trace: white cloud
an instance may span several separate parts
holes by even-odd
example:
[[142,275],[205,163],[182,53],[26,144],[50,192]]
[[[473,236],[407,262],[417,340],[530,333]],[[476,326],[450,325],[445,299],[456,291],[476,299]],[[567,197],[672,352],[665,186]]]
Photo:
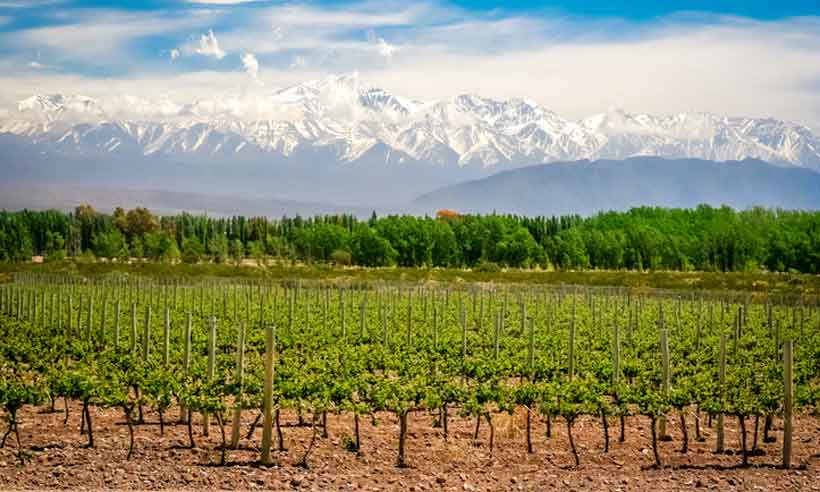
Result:
[[246,73],[247,73],[253,82],[259,85],[262,85],[262,83],[259,79],[258,75],[259,69],[259,63],[255,55],[251,53],[247,53],[242,56],[241,60]]
[[377,49],[379,54],[384,57],[389,58],[397,51],[397,47],[388,43],[382,38],[378,38],[376,43]]
[[135,39],[156,36],[183,29],[195,28],[207,23],[210,19],[191,16],[174,18],[156,14],[135,13],[116,11],[77,10],[70,16],[55,14],[54,19],[61,22],[55,25],[2,33],[0,37],[0,45],[22,51],[44,50],[53,52],[63,58],[98,64],[121,62],[130,59],[133,55],[127,44]]
[[665,28],[631,39],[568,40],[520,50],[504,50],[489,55],[464,49],[443,50],[437,45],[414,46],[412,57],[405,56],[403,63],[370,70],[366,75],[397,92],[419,98],[433,98],[467,92],[504,97],[529,97],[563,115],[580,118],[614,105],[631,110],[666,114],[690,111],[703,111],[742,116],[772,116],[801,122],[820,129],[820,53],[815,47],[820,45],[820,21],[795,20],[776,23],[737,22],[731,20],[714,25]]
[[28,68],[37,69],[44,69],[48,68],[48,66],[40,63],[41,62],[36,61],[32,61],[27,64]]
[[198,48],[195,49],[196,53],[206,56],[211,56],[218,60],[220,60],[225,57],[226,53],[220,48],[218,40],[211,29],[207,34],[201,35],[199,42]]
[[0,8],[18,9],[29,8],[33,8],[56,3],[61,0],[26,0],[22,2],[8,1],[0,1]]
[[[241,90],[263,64],[266,84],[280,87],[317,77],[359,69],[364,77],[397,94],[427,100],[471,92],[493,97],[528,97],[563,115],[577,119],[613,106],[655,113],[701,111],[750,116],[772,116],[801,122],[820,129],[820,17],[761,21],[705,15],[698,19],[674,17],[634,23],[624,20],[577,19],[537,14],[511,15],[498,11],[476,14],[432,1],[408,4],[389,0],[336,6],[284,4],[222,11],[194,6],[177,18],[146,13],[85,11],[73,14],[84,21],[0,34],[0,45],[19,54],[0,56],[0,100],[11,93],[72,92],[58,84],[67,81],[53,72],[41,71],[35,80],[17,74],[36,75],[25,67],[36,50],[42,49],[49,62],[64,68],[66,58],[105,69],[134,60],[128,67],[133,76],[110,69],[117,83],[107,88],[110,78],[100,82],[98,90],[113,92],[119,87],[160,94],[175,90],[187,101],[196,92]],[[243,73],[225,64],[225,72],[201,71],[209,65],[193,56],[189,66],[194,72],[172,77],[155,75],[165,70],[151,47],[150,56],[139,58],[136,40],[150,40],[156,37],[179,49],[167,52],[171,58],[199,54],[219,60],[232,53],[242,54]],[[78,93],[98,79],[77,76]],[[245,63],[250,54],[256,63]]]
[[178,49],[171,49],[169,52],[170,59],[173,61],[180,57],[180,50]]
[[378,54],[386,58],[391,58],[393,54],[397,51],[397,47],[389,43],[383,38],[377,37],[374,31],[370,30],[367,34],[367,41],[373,44]]
[[305,58],[302,56],[295,56],[293,60],[290,65],[290,68],[303,68],[307,66],[307,62]]
[[315,7],[304,5],[285,5],[268,8],[262,15],[274,24],[292,27],[310,27],[316,29],[320,29],[329,27],[346,29],[357,28],[395,26],[410,26],[432,13],[431,5],[421,4],[408,6],[400,4],[394,5],[390,2],[382,3],[369,3],[364,2],[340,8],[324,7]]

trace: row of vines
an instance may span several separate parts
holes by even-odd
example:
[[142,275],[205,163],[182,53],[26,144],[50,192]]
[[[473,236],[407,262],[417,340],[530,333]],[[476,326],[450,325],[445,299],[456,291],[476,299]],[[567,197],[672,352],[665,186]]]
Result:
[[[562,287],[435,286],[376,284],[273,283],[185,279],[151,280],[122,277],[86,278],[25,274],[0,287],[0,400],[7,423],[1,445],[15,438],[20,461],[27,457],[17,431],[22,406],[46,405],[69,414],[70,400],[81,403],[83,432],[94,447],[93,408],[119,408],[131,434],[128,458],[133,454],[134,434],[149,411],[158,416],[161,426],[173,419],[186,424],[191,448],[201,434],[220,433],[220,460],[261,425],[260,463],[271,464],[273,452],[287,449],[280,413],[287,408],[313,429],[310,444],[296,463],[307,467],[315,441],[323,434],[328,413],[354,416],[348,449],[361,450],[360,420],[382,412],[394,413],[400,425],[396,441],[398,466],[407,465],[408,413],[431,412],[445,439],[451,439],[447,421],[455,416],[474,419],[476,439],[482,424],[489,428],[488,449],[494,446],[494,418],[503,413],[526,412],[525,449],[534,453],[533,421],[545,422],[549,439],[554,425],[565,425],[576,467],[582,460],[571,431],[579,417],[599,418],[603,451],[629,433],[626,416],[646,417],[652,436],[653,466],[664,466],[657,441],[670,440],[670,425],[681,429],[681,452],[687,452],[690,439],[703,440],[703,426],[714,428],[716,453],[727,449],[726,427],[739,428],[741,465],[759,454],[759,442],[782,439],[781,466],[791,467],[794,414],[820,412],[820,311],[815,301],[723,294],[663,292],[641,293],[619,289]],[[242,429],[242,414],[256,418],[249,429]]]

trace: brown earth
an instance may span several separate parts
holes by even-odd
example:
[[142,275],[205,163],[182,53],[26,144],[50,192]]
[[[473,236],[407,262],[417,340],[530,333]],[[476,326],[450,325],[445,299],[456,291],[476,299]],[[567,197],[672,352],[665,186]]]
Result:
[[[482,421],[478,447],[472,440],[474,420],[450,417],[448,442],[444,441],[441,429],[432,427],[433,416],[419,412],[410,416],[407,449],[408,468],[397,468],[398,421],[392,414],[377,414],[375,428],[369,417],[361,418],[362,456],[346,451],[343,444],[354,428],[351,415],[328,416],[329,438],[319,438],[308,460],[310,469],[296,467],[311,437],[311,428],[296,426],[296,414],[283,414],[285,445],[289,451],[273,453],[277,466],[257,466],[262,429],[257,427],[251,440],[243,439],[255,414],[245,411],[240,449],[227,451],[227,466],[219,466],[220,428],[213,422],[209,438],[202,437],[201,426],[195,425],[196,448],[188,449],[187,425],[168,425],[162,438],[155,413],[146,414],[146,424],[136,427],[136,449],[131,461],[126,460],[129,433],[119,410],[92,409],[95,448],[83,449],[87,437],[79,433],[80,407],[72,403],[68,425],[63,425],[64,413],[43,413],[42,409],[23,409],[20,430],[23,448],[30,456],[24,465],[18,464],[14,434],[0,452],[0,489],[172,489],[207,490],[211,489],[345,491],[488,491],[549,490],[576,491],[597,490],[616,491],[639,490],[647,492],[704,489],[727,491],[735,490],[820,491],[820,417],[800,416],[795,423],[794,469],[786,471],[773,466],[781,461],[780,429],[774,430],[779,442],[766,444],[759,443],[765,454],[750,458],[753,466],[739,469],[740,454],[713,454],[715,429],[704,428],[705,442],[690,441],[690,452],[682,455],[679,427],[670,421],[669,429],[674,441],[659,443],[664,469],[648,469],[653,462],[648,418],[627,418],[625,443],[618,442],[617,418],[610,419],[610,451],[604,454],[600,419],[583,418],[576,423],[573,432],[580,453],[581,466],[575,469],[563,421],[554,421],[552,439],[545,439],[545,421],[534,418],[533,433],[534,454],[526,453],[523,411],[513,416],[495,415],[495,445],[491,454],[488,443],[489,427]],[[726,444],[730,449],[740,448],[736,419],[727,419]],[[689,434],[694,436],[693,419],[689,418]],[[753,422],[747,424],[751,446]]]

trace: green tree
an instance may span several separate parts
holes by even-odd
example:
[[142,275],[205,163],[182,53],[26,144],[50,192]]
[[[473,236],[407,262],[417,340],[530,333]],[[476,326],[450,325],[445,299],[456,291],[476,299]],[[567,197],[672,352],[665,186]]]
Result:
[[117,229],[106,232],[101,232],[94,236],[93,241],[93,250],[96,256],[109,259],[127,257],[128,255],[128,249],[124,237]]
[[377,235],[376,232],[365,224],[358,224],[354,230],[351,241],[351,250],[354,262],[361,265],[368,266],[387,266],[395,264],[396,252],[387,240]]
[[194,264],[198,263],[205,254],[205,249],[201,242],[195,237],[187,237],[182,244],[182,259],[184,263]]

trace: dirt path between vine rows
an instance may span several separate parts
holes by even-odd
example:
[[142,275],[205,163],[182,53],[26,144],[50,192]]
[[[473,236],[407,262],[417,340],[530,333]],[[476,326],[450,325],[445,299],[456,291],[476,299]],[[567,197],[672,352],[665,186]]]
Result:
[[[354,430],[351,415],[328,416],[328,438],[319,438],[308,460],[309,470],[296,466],[312,436],[310,427],[295,426],[298,417],[291,411],[283,414],[285,444],[289,451],[273,454],[278,466],[263,468],[255,464],[262,432],[258,427],[249,441],[243,437],[255,415],[245,412],[240,450],[227,451],[227,466],[217,466],[221,452],[215,448],[221,443],[219,428],[213,422],[209,438],[203,437],[200,425],[195,426],[196,449],[188,449],[187,425],[168,425],[162,438],[155,413],[146,414],[146,424],[136,427],[136,447],[133,458],[127,462],[128,434],[121,411],[92,409],[95,448],[84,449],[87,438],[79,433],[80,406],[71,404],[68,426],[63,425],[64,413],[42,413],[42,409],[24,409],[21,414],[20,432],[23,447],[30,456],[23,466],[17,464],[14,434],[0,452],[0,489],[124,489],[335,491],[584,491],[590,490],[659,492],[685,490],[756,491],[820,491],[820,418],[800,416],[795,424],[794,463],[803,468],[786,471],[768,465],[781,462],[780,428],[773,433],[779,441],[760,445],[765,454],[751,458],[752,468],[735,468],[741,462],[738,454],[713,454],[715,430],[704,428],[705,442],[691,442],[688,454],[680,454],[681,438],[676,419],[668,426],[674,441],[659,444],[665,469],[646,469],[653,462],[648,418],[627,418],[626,442],[618,442],[617,419],[612,419],[610,451],[604,454],[601,420],[588,418],[577,421],[573,432],[582,464],[576,469],[567,468],[573,461],[563,420],[554,422],[552,439],[545,439],[545,421],[535,418],[533,429],[534,454],[526,453],[523,410],[512,417],[505,415],[494,416],[495,440],[492,455],[488,446],[489,428],[483,421],[478,446],[473,441],[474,420],[450,417],[448,442],[444,441],[441,428],[432,428],[433,416],[417,412],[410,417],[407,450],[408,468],[396,468],[398,421],[392,414],[378,414],[375,428],[369,417],[361,418],[362,454],[358,456],[343,447]],[[726,443],[733,451],[740,447],[736,419],[727,419]],[[694,432],[692,418],[688,419],[690,437]],[[753,422],[747,425],[751,445]]]

